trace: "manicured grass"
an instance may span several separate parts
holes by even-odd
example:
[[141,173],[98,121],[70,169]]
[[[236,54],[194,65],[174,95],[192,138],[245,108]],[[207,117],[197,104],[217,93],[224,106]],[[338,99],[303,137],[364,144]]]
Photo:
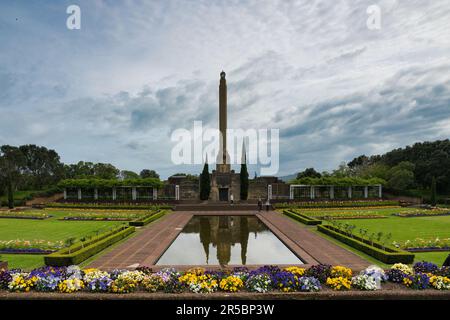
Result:
[[432,239],[437,237],[442,238],[450,238],[450,216],[438,216],[436,217],[414,217],[410,218],[390,217],[387,219],[356,219],[342,220],[342,223],[348,223],[356,226],[355,233],[356,235],[361,227],[369,230],[369,232],[383,232],[384,234],[391,233],[393,241],[398,241],[413,240],[417,238]]
[[[351,224],[356,226],[356,234],[360,228],[367,229],[371,233],[383,232],[385,234],[392,233],[392,241],[400,241],[413,240],[417,238],[432,239],[437,237],[442,238],[450,238],[450,216],[439,216],[437,217],[416,217],[412,218],[390,217],[386,219],[361,219],[357,220],[353,219],[349,220],[343,220],[340,222]],[[415,261],[419,261],[426,260],[441,265],[450,252],[431,252],[429,253],[415,253]]]
[[[109,221],[62,221],[58,219],[67,215],[69,211],[48,211],[54,217],[43,220],[15,219],[0,219],[0,240],[11,240],[18,239],[29,240],[40,239],[52,241],[65,240],[72,237],[78,239],[82,237],[95,235],[97,231],[105,231],[110,228],[120,225],[125,222]],[[10,268],[20,268],[28,270],[44,265],[43,255],[6,254],[1,254],[3,260],[7,260]]]
[[2,254],[0,259],[8,262],[8,268],[10,269],[19,268],[28,271],[40,267],[44,265],[44,255],[34,255],[14,254]]
[[102,221],[62,221],[57,219],[62,217],[68,213],[56,212],[51,212],[52,218],[43,220],[19,219],[0,219],[0,240],[8,240],[21,239],[28,240],[41,239],[53,241],[61,240],[65,240],[72,237],[78,238],[90,235],[94,235],[97,230],[105,230],[124,222]]

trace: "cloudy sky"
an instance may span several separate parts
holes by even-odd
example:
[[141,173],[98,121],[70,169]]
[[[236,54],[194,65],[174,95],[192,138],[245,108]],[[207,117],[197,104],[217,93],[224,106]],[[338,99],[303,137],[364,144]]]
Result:
[[[84,161],[109,162],[120,168],[138,171],[144,168],[155,169],[164,177],[180,171],[198,173],[199,166],[176,166],[171,161],[171,132],[177,128],[192,128],[193,120],[202,120],[205,127],[217,127],[218,118],[218,80],[221,69],[227,72],[229,108],[229,128],[276,128],[280,130],[280,175],[290,174],[308,167],[329,171],[341,163],[361,154],[378,154],[419,141],[450,138],[450,4],[448,0],[294,1],[213,1],[209,0],[119,1],[0,1],[0,144],[36,144],[55,149],[65,163]],[[76,3],[81,9],[81,30],[67,30],[66,7]],[[371,30],[366,26],[368,5],[377,4],[381,10],[381,30]]]

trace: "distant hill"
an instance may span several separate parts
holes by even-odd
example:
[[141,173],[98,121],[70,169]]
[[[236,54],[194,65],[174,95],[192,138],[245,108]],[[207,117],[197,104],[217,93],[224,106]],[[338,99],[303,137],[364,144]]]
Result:
[[280,179],[285,182],[287,182],[296,178],[297,174],[292,174],[290,175],[278,177]]

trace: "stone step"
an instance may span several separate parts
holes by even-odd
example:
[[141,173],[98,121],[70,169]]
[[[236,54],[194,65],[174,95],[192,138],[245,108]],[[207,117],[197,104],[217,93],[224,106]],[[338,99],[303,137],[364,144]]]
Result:
[[[175,206],[174,210],[177,211],[254,211],[258,210],[258,206],[255,204],[236,204],[230,205],[232,204],[223,203],[225,204],[195,204],[179,204]],[[263,206],[264,211],[265,210],[265,206]],[[272,210],[272,207],[269,208]]]

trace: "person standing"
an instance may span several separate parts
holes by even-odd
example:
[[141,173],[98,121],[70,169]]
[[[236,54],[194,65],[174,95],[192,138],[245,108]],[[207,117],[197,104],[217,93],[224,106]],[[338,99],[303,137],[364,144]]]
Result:
[[260,198],[258,198],[258,211],[261,212],[262,208],[262,199]]
[[267,213],[269,211],[270,203],[270,202],[268,197],[267,200],[265,204],[266,208]]
[[234,202],[234,197],[232,193],[230,196],[230,201],[232,206]]

